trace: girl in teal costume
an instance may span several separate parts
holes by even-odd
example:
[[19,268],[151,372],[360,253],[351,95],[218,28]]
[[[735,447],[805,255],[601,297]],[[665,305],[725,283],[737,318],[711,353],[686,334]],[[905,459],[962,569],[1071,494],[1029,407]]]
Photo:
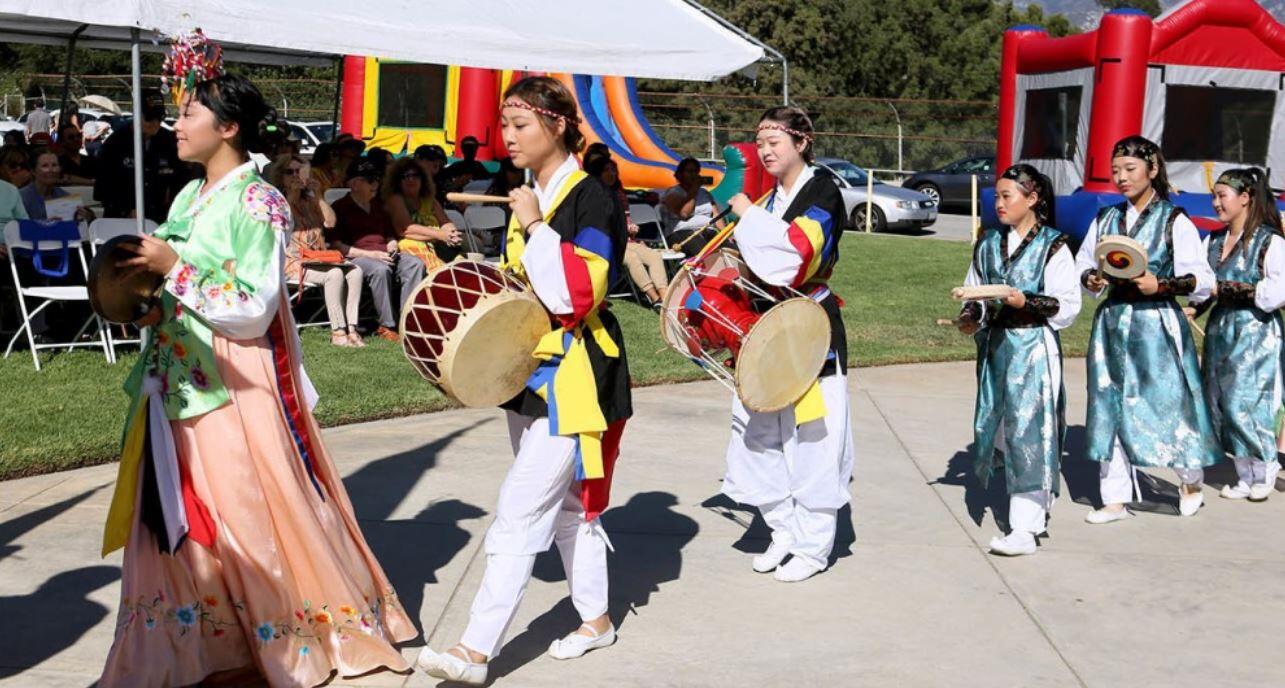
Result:
[[1214,209],[1228,229],[1210,236],[1205,242],[1207,258],[1218,279],[1212,297],[1200,304],[1198,310],[1212,307],[1204,341],[1203,369],[1206,395],[1223,452],[1232,458],[1240,480],[1236,485],[1225,485],[1220,494],[1223,498],[1265,501],[1273,489],[1280,466],[1277,452],[1278,412],[1282,403],[1282,320],[1279,310],[1285,303],[1285,240],[1282,236],[1280,216],[1264,172],[1255,168],[1227,170],[1215,185]]
[[1003,227],[987,229],[976,245],[965,285],[993,284],[1009,285],[1013,290],[1002,301],[967,303],[958,321],[961,332],[974,335],[978,346],[977,363],[978,386],[975,418],[974,471],[984,486],[996,468],[996,448],[1003,446],[1003,470],[1010,501],[1008,535],[991,539],[990,551],[1012,557],[1036,552],[1036,537],[1045,532],[1049,508],[1059,488],[1059,463],[1065,427],[1065,399],[1059,331],[1071,325],[1079,311],[1082,299],[1073,259],[1064,235],[1049,225],[1052,214],[1052,186],[1047,178],[1030,165],[1020,164],[1006,169],[996,184],[996,210]]
[[[1136,466],[1174,468],[1181,483],[1180,514],[1193,516],[1203,504],[1203,468],[1217,462],[1219,452],[1202,386],[1195,346],[1189,324],[1176,299],[1181,295],[1200,302],[1208,298],[1215,279],[1204,256],[1198,231],[1185,214],[1168,200],[1169,187],[1163,157],[1155,143],[1137,135],[1118,141],[1112,154],[1112,176],[1126,202],[1102,209],[1087,232],[1076,261],[1083,285],[1094,295],[1107,294],[1095,313],[1086,362],[1088,382],[1087,457],[1101,463],[1100,484],[1103,507],[1088,514],[1085,521],[1099,525],[1132,517],[1125,504],[1137,498]],[[1148,254],[1147,272],[1134,280],[1120,280],[1103,276],[1094,254],[1100,237],[1127,235],[1142,244]]]

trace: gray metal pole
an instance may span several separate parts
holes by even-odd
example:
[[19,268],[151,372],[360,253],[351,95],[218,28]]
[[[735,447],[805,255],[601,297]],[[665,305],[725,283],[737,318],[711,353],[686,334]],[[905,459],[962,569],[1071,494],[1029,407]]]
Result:
[[133,115],[132,119],[133,131],[133,166],[136,227],[138,234],[143,234],[145,217],[144,210],[143,159],[142,111],[140,33],[138,28],[131,28],[131,54]]
[[336,84],[335,88],[331,130],[332,130],[330,141],[334,142],[337,138],[339,131],[339,118],[342,93],[344,70],[344,57],[340,56],[336,58]]
[[71,74],[74,63],[74,53],[77,40],[80,34],[89,28],[87,24],[82,24],[75,29],[70,36],[68,43],[66,61],[59,117],[60,122],[55,122],[55,136],[59,133],[62,123],[67,121],[67,108],[69,96]]

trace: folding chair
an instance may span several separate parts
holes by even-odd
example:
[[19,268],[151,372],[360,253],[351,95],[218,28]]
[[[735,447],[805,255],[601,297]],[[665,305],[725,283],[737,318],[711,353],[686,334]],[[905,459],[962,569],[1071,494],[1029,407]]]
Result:
[[[285,281],[288,301],[291,305],[292,311],[303,304],[305,299],[322,292],[322,285],[310,285],[289,277]],[[307,316],[301,318],[295,317],[296,330],[301,330],[307,327],[330,326],[329,314],[323,316],[327,311],[324,301],[324,294],[322,294],[321,304]]]
[[[10,340],[3,357],[8,359],[18,338],[25,332],[36,370],[41,370],[38,350],[101,346],[107,362],[114,362],[103,322],[96,314],[88,319],[69,343],[37,343],[31,329],[32,318],[41,312],[51,303],[77,301],[89,302],[87,286],[23,286],[17,266],[19,260],[28,260],[40,272],[66,275],[69,271],[73,251],[84,275],[88,275],[88,267],[80,243],[84,235],[81,225],[75,222],[43,223],[35,220],[10,221],[4,228],[4,239],[10,251],[10,270],[23,323]],[[95,321],[99,326],[99,344],[79,341],[82,334]],[[46,267],[46,261],[52,259],[52,254],[59,251],[63,254],[58,260],[60,267]],[[29,312],[26,302],[28,298],[41,303]]]
[[[125,218],[100,218],[93,221],[88,228],[88,234],[91,256],[96,256],[99,246],[118,236],[137,235],[137,223],[135,219]],[[130,338],[126,333],[130,325],[119,325],[123,337],[117,340],[110,324],[104,323],[108,345],[113,363],[117,360],[116,351],[116,345],[141,345],[141,336],[136,338]],[[144,234],[153,235],[158,227],[154,221],[144,219]]]
[[334,188],[326,190],[323,194],[323,198],[327,204],[333,205],[335,202],[349,194],[351,190],[348,188]]
[[473,180],[466,184],[463,190],[466,193],[484,194],[490,187],[491,183],[491,179],[480,179],[478,180]]
[[[497,206],[471,205],[466,208],[464,215],[468,228],[466,232],[470,235],[481,235],[488,244],[494,243],[498,255],[499,241],[503,232],[507,226],[507,220],[503,209]],[[470,237],[470,246],[474,246],[474,241]]]

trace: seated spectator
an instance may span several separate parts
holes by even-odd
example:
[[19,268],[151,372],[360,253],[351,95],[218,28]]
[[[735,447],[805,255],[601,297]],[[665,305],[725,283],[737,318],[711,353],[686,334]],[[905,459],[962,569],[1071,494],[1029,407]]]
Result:
[[403,158],[391,164],[386,172],[381,194],[395,233],[399,239],[398,245],[401,251],[421,259],[427,272],[454,258],[460,252],[461,232],[448,218],[435,197],[435,189],[421,166],[412,158]]
[[376,164],[381,174],[387,171],[388,167],[392,164],[394,158],[393,154],[389,151],[380,147],[372,147],[365,152],[365,157]]
[[285,155],[277,158],[268,168],[268,181],[284,193],[290,207],[293,225],[286,251],[285,273],[288,280],[304,286],[322,286],[331,330],[331,344],[342,347],[365,347],[365,342],[357,330],[363,273],[361,268],[350,262],[330,265],[309,261],[304,256],[305,251],[323,251],[329,249],[324,234],[336,227],[336,214],[324,200],[317,181],[312,177],[309,164],[297,155]]
[[[8,161],[15,151],[20,150],[22,146],[5,145],[0,151],[0,233],[10,221],[28,219],[22,197],[19,188],[9,180],[14,178]],[[0,257],[8,258],[7,247],[0,237]]]
[[436,196],[439,203],[445,205],[444,177],[442,173],[447,163],[447,157],[443,149],[436,145],[420,145],[414,152],[414,157],[429,178],[433,180]]
[[600,157],[610,159],[611,155],[609,146],[600,141],[588,145],[582,155],[582,169],[592,163],[595,159]]
[[523,185],[525,181],[525,172],[514,165],[511,158],[504,158],[499,161],[500,168],[485,193],[491,195],[507,196],[511,190]]
[[24,187],[31,181],[33,176],[30,149],[24,145],[6,146],[0,149],[0,178],[18,188]]
[[63,176],[59,183],[66,185],[93,185],[96,174],[95,160],[89,156],[83,155],[81,151],[84,144],[84,138],[81,129],[72,124],[68,124],[63,126],[59,133],[57,149],[58,153],[58,159]]
[[471,180],[484,180],[490,178],[490,173],[484,164],[476,159],[479,146],[478,140],[472,136],[466,136],[459,142],[459,148],[463,158],[446,168],[446,176],[451,179],[467,174]]
[[[720,211],[719,206],[708,191],[701,185],[700,164],[696,159],[688,157],[679,162],[674,174],[677,184],[663,192],[658,210],[662,223],[662,227],[671,245],[685,240],[698,231],[711,236],[723,227],[724,223],[721,219],[710,227],[711,221]],[[694,243],[702,243],[698,238]]]
[[62,173],[58,156],[52,149],[46,149],[36,154],[34,175],[32,181],[19,190],[29,219],[57,219],[62,220],[73,219],[77,221],[92,222],[96,216],[92,211],[82,205],[75,208],[71,217],[50,217],[45,203],[70,196],[67,191],[58,186]]
[[[512,190],[521,186],[525,183],[525,172],[515,166],[510,158],[504,158],[500,160],[500,168],[498,172],[493,178],[486,192],[487,195],[508,196]],[[505,210],[506,226],[512,212],[510,207],[506,205],[501,207]]]
[[377,196],[380,180],[375,164],[368,160],[360,159],[353,162],[346,175],[351,193],[335,203],[336,226],[328,238],[331,244],[352,262],[363,270],[365,280],[370,287],[379,322],[375,335],[388,341],[397,341],[398,311],[394,309],[390,299],[392,280],[399,283],[400,307],[404,307],[413,290],[424,277],[425,267],[423,262],[397,250],[397,238],[388,215]]
[[629,219],[627,198],[620,180],[617,165],[609,156],[586,155],[585,173],[598,179],[609,191],[615,206],[615,212],[621,216],[627,227],[629,240],[625,248],[623,261],[632,281],[643,293],[652,308],[659,308],[667,290],[669,281],[662,256],[659,252],[635,239],[640,228]]
[[14,129],[5,132],[3,138],[3,147],[16,146],[20,146],[25,144],[25,136],[22,130]]

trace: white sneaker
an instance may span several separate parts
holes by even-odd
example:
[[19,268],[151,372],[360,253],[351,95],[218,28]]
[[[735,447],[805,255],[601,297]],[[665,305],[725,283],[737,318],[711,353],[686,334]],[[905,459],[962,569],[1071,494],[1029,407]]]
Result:
[[794,583],[803,581],[824,570],[816,566],[800,557],[795,556],[784,565],[777,568],[774,573],[774,579],[780,582]]
[[471,685],[482,685],[486,682],[488,670],[487,663],[471,663],[450,653],[436,653],[430,648],[426,646],[420,652],[414,664],[428,675],[435,678],[459,682]]
[[752,563],[753,570],[760,573],[767,573],[776,569],[789,554],[789,545],[778,542],[774,540],[765,552],[754,557]]
[[1008,556],[1017,556],[1033,554],[1037,551],[1037,544],[1035,536],[1031,533],[1024,531],[1014,531],[1004,537],[994,537],[990,540],[989,548],[992,553]]
[[[587,652],[591,650],[608,647],[616,641],[616,634],[614,626],[609,626],[608,630],[598,635],[590,636],[579,633],[579,629],[563,638],[553,641],[549,647],[548,654],[555,659],[563,660],[581,657]],[[588,627],[585,623],[581,629]]]
[[1219,493],[1220,498],[1235,500],[1245,499],[1250,496],[1250,487],[1242,481],[1233,486],[1229,484],[1223,486]]
[[1274,480],[1273,483],[1256,483],[1249,487],[1248,500],[1254,502],[1261,502],[1266,501],[1274,490]]
[[1127,519],[1131,518],[1135,515],[1126,508],[1116,511],[1111,511],[1104,508],[1092,511],[1087,514],[1085,518],[1086,523],[1093,524],[1105,524]]
[[1199,490],[1194,493],[1187,493],[1184,487],[1180,488],[1179,511],[1181,516],[1189,517],[1194,516],[1203,505],[1204,501],[1203,490]]

